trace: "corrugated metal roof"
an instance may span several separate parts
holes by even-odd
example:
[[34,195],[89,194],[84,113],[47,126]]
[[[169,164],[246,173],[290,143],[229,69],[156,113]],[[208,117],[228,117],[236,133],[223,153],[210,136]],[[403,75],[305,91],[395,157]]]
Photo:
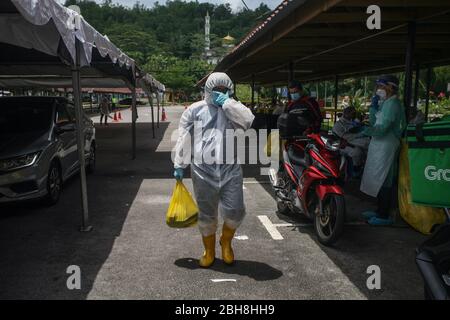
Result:
[[286,0],[281,2],[279,6],[273,10],[271,14],[260,24],[250,31],[239,44],[234,47],[230,54],[233,54],[247,44],[253,37],[267,26],[276,16],[280,14],[286,10],[288,6],[295,2],[299,2],[300,1],[290,0]]

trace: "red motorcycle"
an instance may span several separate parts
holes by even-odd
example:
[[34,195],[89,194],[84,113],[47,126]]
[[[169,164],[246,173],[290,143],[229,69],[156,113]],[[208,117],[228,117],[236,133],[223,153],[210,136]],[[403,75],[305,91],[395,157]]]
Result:
[[282,162],[285,169],[278,172],[271,168],[270,178],[275,191],[279,213],[287,215],[293,213],[300,213],[313,220],[315,229],[319,242],[325,245],[331,245],[338,239],[343,230],[345,219],[345,206],[344,193],[342,187],[346,177],[346,158],[339,151],[341,141],[331,138],[327,138],[318,134],[310,134],[305,137],[289,138],[283,146],[283,157]]

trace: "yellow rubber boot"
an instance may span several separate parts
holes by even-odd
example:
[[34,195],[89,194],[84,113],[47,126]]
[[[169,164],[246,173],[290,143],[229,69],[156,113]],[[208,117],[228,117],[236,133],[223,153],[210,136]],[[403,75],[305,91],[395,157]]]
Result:
[[222,235],[220,241],[220,242],[222,249],[222,257],[223,261],[227,264],[232,264],[234,261],[234,255],[233,250],[231,246],[231,242],[234,236],[236,230],[229,227],[225,224],[223,226]]
[[206,237],[202,237],[202,239],[205,249],[204,253],[199,262],[199,266],[206,268],[212,265],[215,259],[215,245],[216,235],[214,234]]

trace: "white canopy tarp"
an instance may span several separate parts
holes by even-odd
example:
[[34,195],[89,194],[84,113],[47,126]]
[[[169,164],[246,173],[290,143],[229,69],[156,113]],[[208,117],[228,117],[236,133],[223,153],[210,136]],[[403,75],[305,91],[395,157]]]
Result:
[[[101,87],[128,86],[132,91],[132,150],[134,159],[136,148],[136,121],[137,117],[136,100],[136,89],[137,82],[148,90],[155,92],[165,90],[164,86],[152,77],[146,74],[137,68],[134,61],[93,28],[76,12],[64,7],[53,0],[0,0],[0,86],[5,88],[16,87],[73,87],[77,130],[77,148],[79,162],[81,167],[80,176],[82,211],[82,225],[80,231],[91,231],[88,216],[88,207],[85,165],[81,94],[82,84],[91,87]],[[154,126],[152,105],[152,126]]]
[[[52,55],[57,55],[58,43],[59,37],[61,38],[74,61],[75,57],[75,37],[79,39],[82,45],[82,50],[80,60],[80,66],[90,65],[92,58],[92,49],[95,45],[102,57],[108,56],[113,63],[118,63],[121,67],[125,64],[127,68],[134,67],[134,60],[130,58],[119,49],[106,38],[97,31],[76,12],[61,5],[53,0],[9,0],[14,4],[24,21],[18,21],[19,17],[11,16],[4,19],[4,23],[9,25],[9,28],[1,30],[8,30],[12,32],[2,32],[0,39],[1,42],[13,44],[23,47],[33,48],[45,53]],[[44,32],[34,32],[38,30],[43,31],[39,27],[48,25],[51,19],[58,34],[58,38],[56,37],[55,32],[51,32],[50,27]],[[30,31],[34,37],[24,37],[25,33],[30,35]],[[33,25],[31,29],[27,22]]]

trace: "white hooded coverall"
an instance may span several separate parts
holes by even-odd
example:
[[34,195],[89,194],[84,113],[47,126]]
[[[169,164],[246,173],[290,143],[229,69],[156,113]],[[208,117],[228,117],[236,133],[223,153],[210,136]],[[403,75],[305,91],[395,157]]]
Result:
[[[234,89],[231,79],[224,73],[212,73],[208,78],[205,85],[205,99],[193,104],[184,111],[180,119],[177,144],[175,148],[174,163],[175,168],[185,168],[191,163],[191,173],[196,201],[199,208],[198,225],[202,236],[206,237],[216,232],[219,210],[227,226],[233,229],[237,229],[245,216],[245,208],[243,198],[243,179],[242,170],[236,155],[231,162],[226,156],[227,144],[234,143],[234,139],[227,139],[226,130],[230,129],[234,130],[239,129],[245,130],[249,129],[253,121],[254,117],[250,109],[232,98],[226,100],[222,107],[214,105],[212,97],[212,88],[219,86],[227,87],[231,96]],[[210,159],[212,155],[220,160],[211,163]]]

